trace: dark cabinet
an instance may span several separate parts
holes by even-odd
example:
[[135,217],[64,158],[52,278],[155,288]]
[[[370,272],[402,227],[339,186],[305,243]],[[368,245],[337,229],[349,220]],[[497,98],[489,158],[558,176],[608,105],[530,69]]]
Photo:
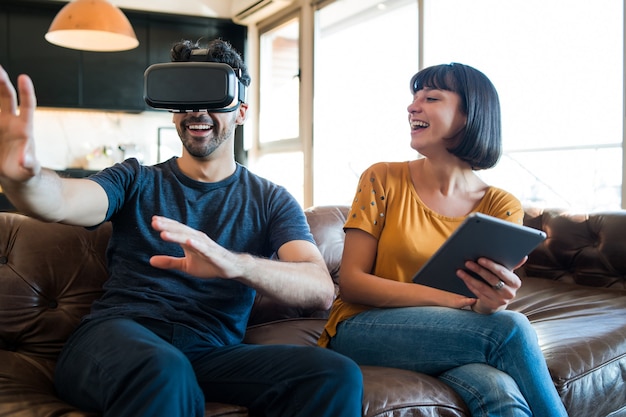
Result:
[[115,52],[91,52],[85,51],[81,52],[82,94],[82,101],[79,106],[84,108],[130,110],[142,110],[146,107],[143,98],[143,74],[146,68],[149,44],[148,37],[147,19],[143,16],[129,17],[140,45],[132,50]]
[[8,44],[9,25],[8,24],[8,13],[0,9],[0,65],[5,65],[8,61],[8,52],[6,47]]
[[139,47],[129,51],[113,52],[87,52],[58,47],[47,42],[44,37],[52,20],[64,4],[37,0],[3,0],[0,4],[0,63],[9,73],[14,84],[18,74],[26,73],[33,79],[39,107],[79,108],[109,110],[142,111],[148,109],[143,100],[143,73],[150,64],[170,61],[169,52],[173,43],[183,39],[204,40],[220,37],[231,42],[243,55],[247,29],[226,19],[220,19],[172,15],[134,11],[124,11],[132,24],[139,41]]
[[173,44],[182,40],[198,41],[201,45],[210,39],[221,38],[230,42],[243,55],[247,32],[246,28],[226,19],[210,19],[194,17],[186,17],[167,15],[151,15],[149,25],[149,40],[150,46],[148,59],[150,64],[170,61],[170,49]]
[[168,62],[170,61],[170,49],[174,43],[184,40],[190,40],[195,41],[207,38],[209,33],[208,25],[206,19],[190,17],[185,19],[163,15],[155,15],[150,16],[149,29],[149,40],[150,46],[148,60],[149,64]]
[[18,74],[28,74],[33,80],[39,106],[79,107],[80,78],[79,67],[80,52],[48,44],[44,37],[57,8],[31,8],[24,6],[9,9],[6,13],[8,22],[7,45],[4,49],[6,53],[2,60],[1,64],[6,67],[13,82],[16,82]]

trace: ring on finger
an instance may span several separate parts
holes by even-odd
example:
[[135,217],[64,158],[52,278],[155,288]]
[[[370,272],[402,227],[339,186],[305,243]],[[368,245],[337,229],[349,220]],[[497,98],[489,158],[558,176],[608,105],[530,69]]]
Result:
[[499,290],[503,288],[505,285],[505,283],[501,280],[497,283],[499,284],[497,284],[492,287],[496,290]]

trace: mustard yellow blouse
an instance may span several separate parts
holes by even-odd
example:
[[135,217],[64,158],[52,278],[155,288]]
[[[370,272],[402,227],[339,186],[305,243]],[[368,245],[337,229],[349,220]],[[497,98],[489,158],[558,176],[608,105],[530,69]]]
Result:
[[[447,217],[430,210],[420,199],[414,188],[410,175],[408,162],[376,163],[363,173],[345,225],[345,229],[354,228],[362,230],[374,236],[378,241],[377,257],[374,266],[373,274],[379,277],[404,282],[411,282],[414,274],[462,222],[465,217]],[[523,220],[523,210],[520,201],[510,193],[495,187],[489,187],[483,198],[474,210],[496,217],[521,224]],[[339,294],[333,305],[328,322],[318,342],[319,346],[327,346],[329,341],[336,333],[337,324],[371,307],[344,302]]]

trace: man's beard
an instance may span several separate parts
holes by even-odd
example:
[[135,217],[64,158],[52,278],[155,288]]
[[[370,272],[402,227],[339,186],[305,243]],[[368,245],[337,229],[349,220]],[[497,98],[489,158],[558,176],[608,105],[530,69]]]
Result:
[[[182,144],[190,155],[196,158],[204,159],[209,156],[233,135],[236,127],[234,123],[234,116],[233,120],[228,122],[227,130],[221,131],[208,140],[196,140],[193,136],[184,134],[188,131],[182,125],[178,126],[179,134]],[[214,129],[213,133],[219,132],[216,129],[217,125],[213,124]],[[198,120],[199,124],[204,122]]]

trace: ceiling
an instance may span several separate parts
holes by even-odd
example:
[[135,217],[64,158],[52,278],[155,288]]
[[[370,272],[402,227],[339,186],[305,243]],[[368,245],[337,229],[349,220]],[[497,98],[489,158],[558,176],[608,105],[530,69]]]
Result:
[[[107,0],[111,3],[123,9],[133,10],[150,11],[173,14],[191,15],[222,18],[230,18],[232,15],[232,6],[233,0]],[[56,2],[68,3],[68,0],[45,0]]]
[[[106,0],[124,10],[133,10],[207,17],[232,19],[235,15],[235,10],[238,12],[258,2],[258,0]],[[379,13],[385,9],[397,7],[413,0],[337,0],[332,5],[333,13],[326,13],[325,25],[341,24],[347,19],[364,19],[372,13]],[[264,8],[265,14],[257,13],[255,18],[259,19],[275,10],[280,9],[294,0],[274,0],[271,7]],[[67,3],[71,0],[44,0],[48,2]],[[253,20],[249,19],[243,24],[249,23]]]

